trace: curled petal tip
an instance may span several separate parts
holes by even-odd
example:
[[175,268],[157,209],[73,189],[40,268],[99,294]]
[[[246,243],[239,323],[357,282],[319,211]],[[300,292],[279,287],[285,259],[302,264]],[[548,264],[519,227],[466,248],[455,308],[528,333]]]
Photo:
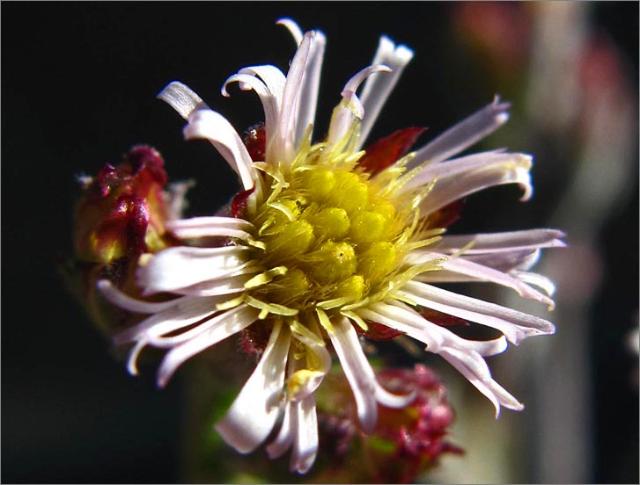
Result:
[[349,97],[354,95],[361,83],[368,77],[375,73],[380,72],[385,72],[387,73],[392,72],[391,68],[383,64],[376,64],[368,66],[360,71],[349,80],[344,87],[341,94],[344,97]]
[[533,194],[533,187],[529,176],[528,179],[529,180],[525,180],[520,183],[520,185],[524,192],[522,196],[518,199],[522,202],[526,202],[530,200],[532,198]]
[[296,22],[290,18],[286,17],[282,17],[276,21],[276,25],[284,26],[289,32],[298,46],[301,44],[303,38],[303,34],[302,30]]
[[170,374],[168,375],[164,373],[161,369],[158,373],[158,375],[156,381],[156,386],[160,389],[164,389],[168,383],[170,379],[171,375]]

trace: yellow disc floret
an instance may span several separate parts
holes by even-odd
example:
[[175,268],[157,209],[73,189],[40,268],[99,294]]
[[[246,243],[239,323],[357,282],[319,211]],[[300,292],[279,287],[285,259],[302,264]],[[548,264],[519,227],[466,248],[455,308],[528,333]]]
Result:
[[343,150],[337,154],[328,150],[325,144],[306,145],[297,156],[293,164],[285,167],[257,163],[257,167],[264,171],[264,190],[255,210],[245,216],[256,228],[255,238],[257,243],[255,260],[264,271],[245,283],[246,301],[266,312],[272,304],[276,314],[283,315],[285,307],[297,315],[316,315],[317,320],[327,328],[333,315],[338,312],[345,314],[359,305],[379,299],[394,289],[394,281],[402,279],[402,260],[422,233],[417,220],[417,208],[410,196],[399,196],[391,189],[396,178],[373,178],[357,167],[357,161],[365,153]]

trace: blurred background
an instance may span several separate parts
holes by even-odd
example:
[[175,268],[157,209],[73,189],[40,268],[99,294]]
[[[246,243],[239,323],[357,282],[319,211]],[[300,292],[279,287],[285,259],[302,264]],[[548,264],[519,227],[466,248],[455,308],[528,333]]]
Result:
[[[105,162],[118,162],[130,146],[144,141],[163,153],[171,179],[197,179],[190,198],[193,214],[207,214],[226,202],[236,189],[234,176],[206,143],[182,141],[182,119],[154,97],[168,81],[178,79],[188,84],[241,131],[262,118],[260,105],[252,94],[219,95],[223,80],[243,66],[270,62],[285,70],[295,47],[285,30],[274,25],[275,19],[290,15],[304,28],[320,28],[328,38],[320,95],[319,124],[321,133],[345,81],[372,58],[380,33],[413,48],[416,53],[373,131],[371,140],[404,126],[427,126],[426,140],[491,100],[496,92],[514,104],[510,123],[483,143],[482,148],[505,146],[535,155],[534,180],[536,194],[528,204],[519,204],[517,188],[498,188],[470,197],[453,232],[514,230],[536,227],[558,227],[568,232],[569,249],[548,251],[537,268],[557,282],[556,336],[529,341],[489,361],[496,378],[528,407],[523,413],[506,412],[496,421],[490,404],[461,377],[427,354],[424,362],[440,371],[458,417],[450,439],[467,450],[465,457],[447,456],[428,481],[479,483],[525,482],[604,483],[638,482],[638,4],[634,2],[464,3],[174,3],[49,4],[2,2],[2,482],[172,482],[190,480],[181,464],[188,411],[183,404],[184,379],[180,374],[162,393],[154,388],[152,368],[144,368],[142,378],[129,378],[107,343],[66,290],[56,267],[71,251],[72,206],[79,193],[76,176],[95,173]],[[531,307],[493,288],[472,288],[473,294],[545,316],[545,308]]]

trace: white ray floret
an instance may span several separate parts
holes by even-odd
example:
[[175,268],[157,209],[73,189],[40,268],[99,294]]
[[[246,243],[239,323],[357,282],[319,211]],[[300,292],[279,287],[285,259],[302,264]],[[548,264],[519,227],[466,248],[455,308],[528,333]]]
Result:
[[252,451],[264,441],[271,431],[277,419],[279,412],[279,403],[282,398],[286,364],[290,341],[290,334],[288,329],[278,322],[274,327],[264,352],[256,368],[224,418],[215,425],[216,429],[228,443],[241,453],[248,453]]
[[357,148],[361,147],[365,142],[384,105],[398,81],[405,67],[413,59],[413,51],[404,45],[396,46],[394,42],[386,36],[381,36],[378,48],[371,65],[386,65],[390,70],[390,74],[374,74],[367,79],[362,91],[361,98],[365,115],[362,122],[360,138]]
[[416,152],[415,161],[416,165],[420,163],[431,164],[442,162],[459,153],[490,134],[507,122],[509,118],[509,103],[502,103],[496,95],[493,102],[463,120],[434,139]]

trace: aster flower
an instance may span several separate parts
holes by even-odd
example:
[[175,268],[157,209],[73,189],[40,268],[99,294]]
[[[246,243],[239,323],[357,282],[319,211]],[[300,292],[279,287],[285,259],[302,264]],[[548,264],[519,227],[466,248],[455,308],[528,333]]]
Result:
[[[495,185],[518,184],[524,189],[523,201],[531,197],[530,155],[499,150],[461,156],[457,155],[504,124],[508,117],[508,104],[496,100],[410,154],[404,154],[422,131],[414,128],[397,132],[365,151],[362,146],[388,96],[414,53],[382,36],[373,63],[349,79],[334,110],[325,140],[313,142],[313,130],[325,38],[320,31],[303,32],[289,19],[279,21],[289,29],[298,45],[287,75],[272,65],[247,66],[228,78],[221,91],[227,97],[230,83],[257,93],[264,109],[265,123],[246,144],[230,123],[184,84],[172,82],[158,95],[186,119],[185,138],[209,140],[239,177],[242,190],[231,202],[230,214],[166,221],[166,228],[184,244],[141,256],[136,279],[144,296],[165,295],[162,301],[142,301],[128,296],[104,279],[97,284],[105,297],[120,308],[149,316],[115,337],[116,344],[133,344],[127,368],[135,375],[138,353],[147,346],[168,350],[158,370],[158,385],[164,386],[182,363],[234,334],[257,326],[270,335],[256,367],[217,429],[226,442],[242,453],[252,452],[274,432],[267,449],[271,457],[281,456],[292,447],[291,469],[303,474],[312,466],[318,447],[317,419],[314,393],[331,367],[331,345],[353,391],[361,430],[369,432],[376,426],[378,405],[401,408],[411,402],[415,393],[397,395],[379,384],[360,344],[356,329],[367,337],[375,325],[414,338],[449,362],[494,404],[497,416],[501,406],[519,411],[523,406],[492,378],[484,357],[494,355],[530,336],[554,333],[554,326],[546,320],[439,288],[434,283],[464,281],[492,282],[513,289],[522,296],[552,306],[553,283],[530,270],[542,248],[563,246],[559,230],[535,230],[447,237],[440,217],[451,204],[470,194]],[[497,329],[504,335],[489,341],[470,341],[437,324],[435,315],[445,315]]]

